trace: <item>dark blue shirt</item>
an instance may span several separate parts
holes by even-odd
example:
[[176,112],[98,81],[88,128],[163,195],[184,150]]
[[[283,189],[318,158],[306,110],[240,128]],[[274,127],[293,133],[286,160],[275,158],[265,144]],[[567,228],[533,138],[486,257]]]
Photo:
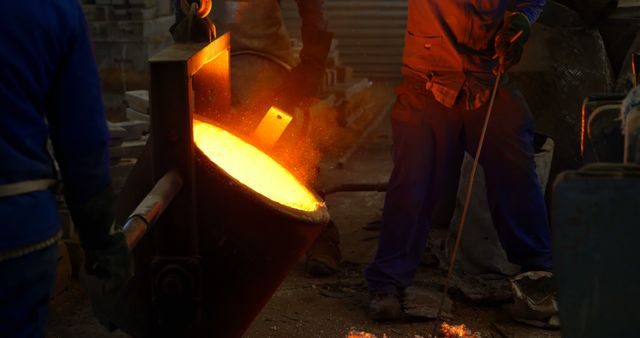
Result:
[[[47,139],[51,139],[64,184],[69,203],[83,203],[109,185],[108,129],[106,125],[99,78],[87,30],[87,24],[77,0],[22,0],[4,2],[0,17],[0,185],[28,180],[55,177],[54,163],[47,150]],[[34,243],[51,237],[57,232],[59,225],[54,194],[49,191],[31,193],[0,198],[0,251]]]

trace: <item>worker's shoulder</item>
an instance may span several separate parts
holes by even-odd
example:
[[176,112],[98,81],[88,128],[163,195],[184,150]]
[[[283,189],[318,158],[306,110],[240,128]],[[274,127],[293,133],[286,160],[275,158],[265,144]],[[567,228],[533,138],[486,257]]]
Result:
[[27,36],[32,38],[48,38],[56,35],[54,39],[60,41],[67,40],[73,36],[77,36],[84,33],[86,23],[82,9],[78,0],[22,0],[18,1],[8,1],[4,3],[0,12],[0,25],[13,26],[13,31],[18,30],[20,36]]
[[41,23],[45,21],[50,21],[58,25],[71,25],[76,24],[79,20],[85,18],[78,0],[21,0],[19,1],[8,1],[4,3],[0,12],[0,17],[19,19],[28,19],[26,23]]
[[67,14],[76,16],[82,13],[80,3],[76,0],[23,0],[19,1],[10,1],[3,4],[2,8],[3,8],[2,12],[6,14],[29,13],[36,18],[40,14],[48,15],[55,14]]
[[51,11],[51,15],[57,15],[58,17],[67,19],[74,23],[78,21],[78,19],[84,18],[84,15],[82,9],[78,0],[29,0],[40,4],[44,7]]

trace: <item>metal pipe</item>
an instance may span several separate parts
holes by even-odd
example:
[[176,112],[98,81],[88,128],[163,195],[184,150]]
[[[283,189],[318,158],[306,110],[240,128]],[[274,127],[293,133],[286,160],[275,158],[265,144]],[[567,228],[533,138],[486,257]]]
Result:
[[626,97],[627,93],[603,93],[601,94],[594,94],[589,96],[584,99],[581,108],[581,121],[580,144],[580,153],[582,157],[584,157],[585,143],[587,136],[587,122],[588,118],[587,115],[592,116],[591,105],[598,104],[601,106],[607,104],[619,104]]
[[387,190],[388,184],[387,182],[378,182],[374,183],[346,183],[340,184],[323,189],[319,191],[319,194],[324,197],[324,196],[336,193],[345,192],[384,192]]
[[[586,126],[586,133],[588,137],[589,141],[592,147],[591,149],[595,158],[597,162],[601,162],[600,161],[598,154],[594,144],[591,132],[591,126],[595,118],[600,114],[605,111],[610,110],[617,110],[619,111],[621,107],[621,103],[616,103],[612,104],[606,104],[598,107],[591,112],[587,121]],[[582,151],[584,156],[584,148]]]
[[171,202],[181,188],[183,183],[181,175],[175,170],[171,170],[161,178],[128,218],[123,228],[124,233],[127,241],[128,247],[132,250],[164,211]]

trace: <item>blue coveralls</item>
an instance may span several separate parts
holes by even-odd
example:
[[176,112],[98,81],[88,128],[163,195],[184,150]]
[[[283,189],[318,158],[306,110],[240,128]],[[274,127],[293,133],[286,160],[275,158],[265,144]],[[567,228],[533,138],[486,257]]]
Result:
[[[0,35],[0,163],[0,185],[56,177],[54,163],[47,149],[47,139],[51,140],[63,180],[68,203],[83,203],[107,187],[110,181],[108,147],[109,135],[104,114],[99,78],[84,16],[77,0],[24,0],[6,2],[0,12],[2,31]],[[42,337],[45,333],[48,302],[55,278],[57,262],[57,247],[55,243],[37,251],[0,261],[0,337]],[[45,190],[0,198],[0,257],[19,252],[56,237],[59,227],[59,223],[54,192]]]
[[[424,253],[433,210],[439,198],[447,195],[451,175],[458,176],[463,152],[475,153],[494,78],[492,70],[495,66],[493,40],[503,21],[507,8],[507,0],[460,0],[448,1],[426,0],[409,0],[409,11],[402,70],[405,80],[396,88],[397,98],[391,114],[394,166],[386,195],[378,250],[374,260],[364,271],[370,291],[397,293],[409,286]],[[522,95],[509,85],[503,84],[499,89],[480,161],[484,169],[490,210],[498,235],[510,261],[522,266],[524,270],[549,270],[551,266],[550,231],[541,187],[535,171],[532,116]],[[544,6],[544,0],[516,1],[513,10],[521,12],[533,23]]]

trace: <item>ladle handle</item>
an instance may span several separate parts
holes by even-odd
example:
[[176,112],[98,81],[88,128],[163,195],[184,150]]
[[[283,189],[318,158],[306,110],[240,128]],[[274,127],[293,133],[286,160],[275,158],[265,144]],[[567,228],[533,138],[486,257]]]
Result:
[[156,184],[128,218],[123,228],[128,245],[131,250],[135,247],[141,238],[145,235],[148,230],[157,220],[171,202],[181,188],[183,183],[182,177],[177,170],[171,170],[164,175]]

